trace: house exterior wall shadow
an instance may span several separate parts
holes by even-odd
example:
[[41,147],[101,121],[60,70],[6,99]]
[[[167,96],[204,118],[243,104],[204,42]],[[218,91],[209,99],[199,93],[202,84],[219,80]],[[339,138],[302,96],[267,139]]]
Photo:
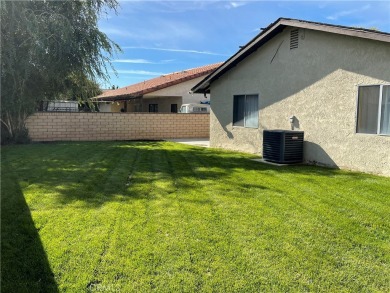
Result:
[[[289,118],[294,115],[299,122],[296,129],[305,131],[305,139],[308,143],[304,159],[308,162],[318,162],[325,165],[390,176],[390,136],[356,133],[357,90],[359,85],[367,85],[390,84],[390,48],[389,43],[299,28],[299,46],[295,49],[290,50],[290,31],[295,28],[287,27],[283,31],[212,83],[210,87],[211,95],[211,127],[210,146],[262,154],[262,133],[264,129],[291,129]],[[248,128],[233,126],[233,95],[259,94],[259,128]],[[319,152],[316,146],[320,146],[322,151]]]

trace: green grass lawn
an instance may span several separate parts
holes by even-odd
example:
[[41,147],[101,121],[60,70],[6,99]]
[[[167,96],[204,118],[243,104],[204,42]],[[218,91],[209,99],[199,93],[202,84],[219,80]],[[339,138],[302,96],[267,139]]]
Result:
[[193,147],[165,142],[93,142],[77,143],[38,144],[3,147],[1,163],[1,292],[149,292],[288,292],[390,292],[390,178],[308,166],[275,167],[249,160],[254,156],[239,153]]

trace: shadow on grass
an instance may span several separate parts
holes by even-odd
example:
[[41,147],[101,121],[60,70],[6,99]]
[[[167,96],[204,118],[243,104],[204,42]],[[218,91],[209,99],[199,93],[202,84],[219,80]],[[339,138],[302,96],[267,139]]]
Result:
[[[342,177],[355,180],[367,175],[320,167],[299,165],[279,167],[252,161],[253,156],[245,154],[218,150],[179,145],[174,143],[158,142],[93,142],[89,143],[65,143],[33,145],[41,154],[30,151],[27,155],[29,159],[14,162],[13,169],[17,169],[19,183],[23,186],[35,185],[54,192],[52,204],[58,206],[75,202],[82,202],[90,207],[99,206],[109,201],[122,201],[132,199],[154,199],[153,193],[174,193],[178,188],[183,192],[191,192],[199,186],[198,182],[213,184],[217,180],[226,182],[227,186],[236,172],[243,173],[253,171],[259,172],[259,181],[255,183],[241,182],[234,181],[235,187],[244,190],[248,188],[270,189],[262,184],[260,177],[265,176],[276,178],[284,174],[293,175],[303,181],[314,181],[313,176]],[[174,182],[174,186],[159,190],[152,182],[166,179],[170,182]],[[279,191],[275,185],[274,191]]]
[[[192,191],[201,185],[214,184],[215,180],[224,182],[221,188],[230,188],[244,191],[250,188],[255,188],[260,190],[271,189],[276,192],[280,192],[277,186],[265,186],[261,180],[262,176],[278,180],[280,176],[291,175],[293,179],[303,182],[312,182],[318,177],[341,178],[345,180],[367,178],[366,174],[347,172],[322,167],[299,165],[279,167],[257,162],[250,160],[253,156],[247,154],[188,146],[164,142],[87,142],[83,143],[61,143],[34,145],[25,147],[26,153],[14,152],[15,159],[10,156],[4,156],[13,164],[10,168],[15,170],[18,181],[23,187],[32,185],[54,193],[46,195],[49,199],[47,207],[54,208],[77,202],[87,208],[99,207],[107,202],[116,201],[121,202],[130,200],[143,199],[153,200],[158,195],[172,194],[179,189],[182,194]],[[235,180],[234,176],[254,171],[259,173],[259,181],[249,183],[244,180]],[[167,182],[165,187],[161,188],[156,182]]]
[[[337,180],[337,184],[342,184],[344,180],[369,180],[370,175],[304,165],[280,167],[250,161],[255,156],[233,152],[179,145],[174,143],[148,142],[93,142],[89,143],[65,143],[18,146],[4,149],[2,160],[2,196],[1,231],[2,235],[1,252],[1,286],[2,292],[59,292],[45,252],[34,224],[23,193],[27,194],[30,187],[36,191],[29,199],[30,207],[34,208],[34,196],[39,196],[35,201],[41,203],[40,209],[60,208],[64,205],[75,204],[83,208],[96,208],[108,202],[123,202],[131,200],[151,200],[180,191],[181,197],[172,199],[194,204],[207,205],[213,204],[213,200],[196,196],[184,196],[188,193],[201,192],[210,186],[216,191],[227,196],[245,197],[247,189],[269,190],[279,193],[283,193],[278,184],[272,185],[261,181],[267,179],[287,185],[280,176],[287,175],[301,184],[307,182],[314,184],[321,178],[326,177]],[[235,178],[239,176],[246,176],[249,171],[259,181],[249,182]],[[241,191],[230,195],[228,191],[233,188]]]
[[1,199],[1,292],[59,292],[45,252],[38,233],[33,222],[30,211],[27,205],[20,187],[15,179],[9,174],[6,175],[3,168]]

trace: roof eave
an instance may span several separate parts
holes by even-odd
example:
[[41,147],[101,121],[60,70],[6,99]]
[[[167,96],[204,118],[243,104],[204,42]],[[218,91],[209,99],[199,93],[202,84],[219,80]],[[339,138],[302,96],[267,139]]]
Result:
[[209,92],[211,83],[217,79],[245,58],[254,52],[260,47],[279,33],[287,26],[302,28],[350,36],[386,42],[390,42],[390,38],[388,33],[378,32],[371,30],[338,26],[328,24],[318,23],[286,18],[280,18],[273,23],[272,23],[231,57],[223,64],[191,89],[195,93],[204,93]]
[[389,34],[384,32],[367,29],[348,27],[346,26],[334,25],[322,23],[311,22],[293,19],[281,19],[280,24],[288,26],[308,29],[326,32],[345,35],[354,37],[358,37],[368,39],[385,42],[390,42]]
[[95,101],[97,102],[102,101],[111,102],[116,101],[120,101],[134,99],[142,97],[142,95],[132,94],[133,95],[124,94],[123,95],[109,96],[103,97],[99,97],[91,98],[91,101]]
[[206,93],[206,89],[209,93],[209,88],[212,82],[217,79],[232,67],[237,64],[247,56],[251,54],[259,48],[262,44],[261,41],[265,39],[267,40],[270,39],[280,32],[280,29],[276,30],[279,26],[280,19],[279,19],[270,25],[254,38],[250,41],[235,54],[208,76],[194,87],[191,89],[195,93]]
[[210,74],[213,70],[213,69],[202,72],[196,73],[190,76],[184,77],[179,79],[164,83],[165,84],[155,86],[148,89],[142,90],[134,93],[128,94],[116,95],[99,97],[92,98],[93,100],[100,101],[113,101],[130,99],[142,97],[143,95],[151,93],[160,90],[186,82],[200,77],[206,75]]

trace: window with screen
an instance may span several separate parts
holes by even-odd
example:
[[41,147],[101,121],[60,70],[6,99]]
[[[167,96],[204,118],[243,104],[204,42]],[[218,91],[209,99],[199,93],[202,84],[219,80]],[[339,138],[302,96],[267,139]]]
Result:
[[377,134],[390,135],[390,85],[371,85],[367,86],[359,86],[358,91],[358,98],[357,121],[356,132],[358,133]]
[[149,104],[149,112],[158,112],[158,104]]
[[233,126],[238,126],[252,128],[258,128],[258,95],[235,95],[233,101]]

